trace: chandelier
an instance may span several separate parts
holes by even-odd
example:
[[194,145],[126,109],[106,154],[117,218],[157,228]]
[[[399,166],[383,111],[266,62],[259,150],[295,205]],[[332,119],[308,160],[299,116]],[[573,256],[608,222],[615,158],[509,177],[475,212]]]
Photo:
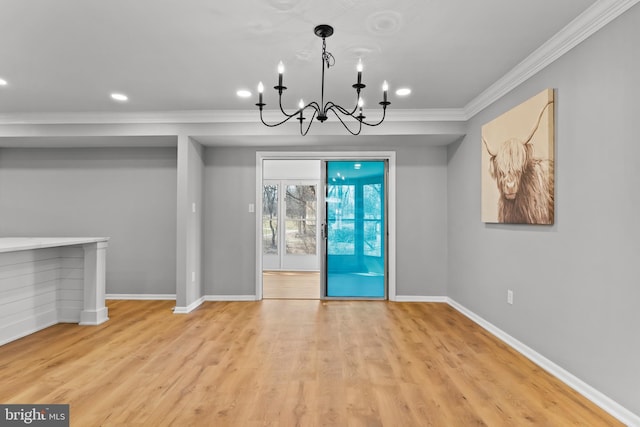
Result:
[[[363,114],[363,100],[360,93],[367,86],[362,83],[362,76],[363,66],[360,59],[357,65],[357,83],[352,85],[356,93],[356,103],[352,110],[343,107],[330,101],[324,104],[325,70],[335,65],[335,58],[326,49],[326,39],[332,35],[335,30],[329,25],[317,25],[314,30],[315,35],[322,38],[322,75],[320,104],[314,101],[305,105],[302,98],[298,105],[299,109],[290,114],[285,111],[282,104],[282,94],[287,89],[283,84],[284,65],[281,61],[278,66],[278,85],[273,88],[278,92],[280,112],[286,117],[281,121],[276,123],[266,123],[263,117],[263,108],[266,104],[263,101],[264,86],[261,81],[258,86],[259,98],[258,106],[262,123],[269,127],[275,127],[283,124],[295,117],[300,123],[300,132],[303,137],[308,133],[314,118],[322,123],[328,119],[328,113],[332,112],[339,120],[348,132],[354,135],[360,134],[363,124],[367,126],[378,126],[384,121],[386,113],[386,107],[391,104],[387,100],[388,86],[387,81],[382,84],[383,100],[379,103],[382,107],[382,118],[377,122],[371,123],[364,120],[366,118]],[[347,117],[355,119],[358,123],[356,130],[352,130],[345,121]],[[303,113],[308,110],[312,111],[312,116],[305,128],[304,122],[306,118]]]

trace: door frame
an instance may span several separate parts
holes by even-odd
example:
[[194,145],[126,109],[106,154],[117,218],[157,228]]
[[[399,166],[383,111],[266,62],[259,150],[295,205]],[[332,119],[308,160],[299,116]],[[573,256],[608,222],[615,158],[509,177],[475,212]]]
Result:
[[262,202],[263,164],[264,160],[387,160],[388,164],[387,184],[388,208],[388,234],[387,238],[388,250],[388,283],[387,296],[389,301],[396,301],[396,151],[349,151],[341,152],[337,151],[317,152],[282,152],[256,151],[256,195],[255,200],[256,262],[256,285],[255,300],[262,300],[263,281],[262,276],[263,267],[262,256]]

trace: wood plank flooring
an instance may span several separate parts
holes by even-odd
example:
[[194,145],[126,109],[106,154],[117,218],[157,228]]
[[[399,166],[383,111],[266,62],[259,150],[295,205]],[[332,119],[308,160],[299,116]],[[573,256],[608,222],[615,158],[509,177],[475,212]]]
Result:
[[321,294],[320,279],[320,272],[293,271],[263,271],[263,299],[320,299]]
[[189,315],[172,315],[173,301],[108,301],[110,321],[98,327],[60,324],[0,347],[0,403],[70,403],[72,426],[459,426],[482,425],[491,426],[613,426],[622,424],[445,304],[342,301],[267,300],[259,302],[207,302]]

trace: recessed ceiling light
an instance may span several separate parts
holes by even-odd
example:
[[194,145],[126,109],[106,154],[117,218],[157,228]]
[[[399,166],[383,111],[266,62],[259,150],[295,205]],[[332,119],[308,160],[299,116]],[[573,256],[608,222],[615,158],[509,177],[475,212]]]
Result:
[[355,163],[354,165],[354,169],[359,170],[360,170],[362,165],[359,163]]
[[411,89],[407,88],[400,88],[395,91],[396,95],[401,96],[408,96],[410,93],[411,95]]
[[8,84],[7,81],[1,78],[0,79],[0,86],[4,86]]
[[252,93],[248,90],[239,90],[236,92],[238,97],[244,98],[248,98],[251,97]]
[[128,98],[126,95],[119,93],[112,93],[111,96],[112,99],[123,102],[128,100]]

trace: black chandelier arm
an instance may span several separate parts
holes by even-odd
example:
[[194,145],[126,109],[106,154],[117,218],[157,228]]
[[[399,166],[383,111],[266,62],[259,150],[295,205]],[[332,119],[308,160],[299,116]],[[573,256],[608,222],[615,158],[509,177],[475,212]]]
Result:
[[314,109],[314,116],[318,113],[322,111],[319,104],[315,101],[312,101],[303,108],[303,110],[310,107]]
[[386,113],[386,106],[383,106],[383,115],[381,119],[376,123],[368,123],[363,120],[359,120],[362,121],[360,122],[368,126],[373,127],[380,125],[385,119]]
[[283,108],[282,101],[282,93],[280,93],[279,98],[279,107],[282,114],[290,118],[293,117],[298,114],[300,110],[298,110],[295,112],[291,114],[286,113]]
[[355,112],[350,113],[345,109],[341,106],[328,101],[327,105],[328,107],[326,111],[330,110],[334,112],[339,119],[341,117],[336,113],[336,109],[346,116],[350,116],[357,120],[363,124],[368,126],[373,127],[380,125],[385,119],[386,115],[386,105],[383,105],[383,115],[381,119],[376,123],[370,123],[363,120],[364,117],[362,118],[353,114]]
[[332,110],[337,109],[341,113],[346,116],[357,117],[353,115],[356,111],[358,109],[357,104],[353,111],[350,112],[343,107],[330,101],[326,103],[325,108],[325,113],[330,110]]
[[300,132],[302,136],[306,136],[309,131],[314,119],[316,116],[317,112],[318,112],[316,108],[314,106],[314,111],[312,116],[310,120],[306,129],[307,130],[303,130],[303,123],[304,118],[300,119]]
[[283,120],[277,123],[271,124],[268,123],[264,121],[263,116],[263,112],[261,108],[260,111],[260,119],[263,124],[268,127],[276,127],[281,125],[285,123],[291,119],[296,115],[294,114],[289,116]]
[[347,124],[340,116],[335,110],[334,108],[331,108],[327,111],[331,111],[338,119],[342,124],[345,129],[354,136],[359,135],[362,129],[362,121],[358,119],[359,125],[357,132],[352,131]]

